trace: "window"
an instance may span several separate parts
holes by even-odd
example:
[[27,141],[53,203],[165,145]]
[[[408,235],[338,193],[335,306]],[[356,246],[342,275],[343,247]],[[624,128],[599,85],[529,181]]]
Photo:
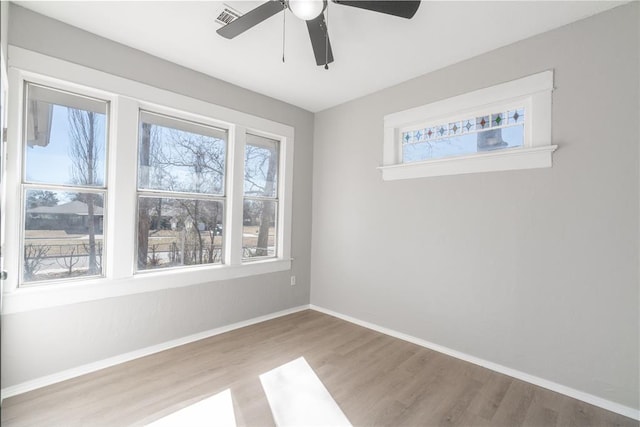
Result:
[[103,275],[103,233],[105,221],[106,179],[106,161],[108,109],[108,102],[29,83],[25,87],[25,126],[23,143],[24,155],[24,173],[22,182],[23,208],[22,252],[23,256],[22,280],[25,284],[47,280]]
[[524,134],[525,112],[524,107],[515,107],[510,110],[495,113],[469,117],[451,122],[415,127],[402,131],[402,163],[465,155],[489,151],[521,147],[524,143]]
[[15,96],[10,98],[6,172],[6,210],[3,214],[7,277],[3,301],[5,314],[90,300],[198,284],[281,271],[291,269],[291,234],[294,131],[292,127],[11,46],[8,83]]
[[279,156],[278,141],[248,133],[245,149],[243,222],[243,258],[266,257],[276,256],[277,236],[276,232],[278,204],[278,162]]
[[553,73],[549,71],[521,79],[447,99],[420,107],[386,116],[382,173],[385,180],[517,169],[551,167],[551,153],[558,147],[551,144],[551,92],[553,88]]
[[137,269],[141,270],[222,262],[225,172],[227,147],[227,134],[226,130],[143,111],[141,111],[138,145]]

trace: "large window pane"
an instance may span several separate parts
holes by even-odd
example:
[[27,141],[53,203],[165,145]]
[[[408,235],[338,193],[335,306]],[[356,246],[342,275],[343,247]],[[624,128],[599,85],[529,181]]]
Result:
[[90,186],[105,186],[105,160],[107,129],[107,103],[99,100],[39,86],[28,84],[26,88],[27,98],[25,129],[25,181],[39,183]]
[[103,269],[104,194],[80,193],[34,189],[28,189],[25,194],[25,204],[23,262],[23,282],[29,282],[85,276],[101,276]]
[[173,198],[139,197],[138,202],[138,241],[137,246],[138,270],[143,270],[190,265],[222,263],[222,248],[224,231],[223,224],[223,205],[222,201]]
[[142,190],[157,190],[222,195],[224,191],[224,182],[227,134],[224,130],[146,112],[142,112],[139,136],[139,158],[138,187]]
[[277,196],[278,160],[278,153],[279,141],[255,135],[247,134],[247,138],[245,150],[245,165],[244,192],[245,196],[256,196],[273,198]]
[[266,257],[271,257],[276,256],[277,232],[276,228],[277,208],[277,202],[264,200],[249,200],[245,199],[243,213],[243,258]]
[[277,235],[276,231],[277,213],[279,141],[255,135],[247,134],[245,149],[244,180],[243,239],[243,258],[270,257],[276,256]]

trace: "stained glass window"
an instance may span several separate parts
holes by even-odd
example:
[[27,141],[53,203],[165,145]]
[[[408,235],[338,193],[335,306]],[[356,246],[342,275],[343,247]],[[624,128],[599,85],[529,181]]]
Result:
[[449,123],[449,134],[452,135],[456,135],[460,133],[462,128],[460,122],[452,122],[454,123]]
[[525,111],[523,106],[505,111],[484,115],[471,117],[424,128],[409,130],[402,133],[403,149],[403,162],[410,162],[471,154],[481,152],[518,147],[522,147],[524,140],[524,133]]
[[517,109],[508,111],[507,118],[508,116],[507,123],[510,124],[516,124],[523,123],[525,119],[524,108],[519,108],[521,109]]
[[435,128],[427,128],[426,131],[427,139],[432,139],[436,137],[437,132]]
[[402,111],[398,111],[384,116],[384,147],[380,169],[384,181],[458,174],[551,167],[552,153],[558,146],[552,145],[551,130],[551,106],[553,86],[553,71],[545,71],[540,73],[429,103]]
[[491,117],[487,116],[476,117],[476,125],[477,129],[484,129],[489,127],[490,125],[490,118]]

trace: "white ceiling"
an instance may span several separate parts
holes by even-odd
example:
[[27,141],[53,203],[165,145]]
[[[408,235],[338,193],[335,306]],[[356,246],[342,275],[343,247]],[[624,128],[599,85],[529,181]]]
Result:
[[[409,20],[330,3],[328,25],[335,61],[328,70],[316,66],[305,24],[286,10],[286,62],[282,63],[282,37],[283,15],[279,14],[229,41],[215,33],[219,26],[214,20],[224,3],[216,1],[187,2],[183,1],[128,1],[122,2],[100,1],[61,2],[53,1],[17,1],[19,5],[96,34],[212,76],[315,112],[379,90],[443,67],[598,13],[624,3],[608,1],[497,1],[448,1],[440,2],[424,0],[414,18]],[[241,12],[245,12],[263,3],[258,1],[226,1],[229,5]]]

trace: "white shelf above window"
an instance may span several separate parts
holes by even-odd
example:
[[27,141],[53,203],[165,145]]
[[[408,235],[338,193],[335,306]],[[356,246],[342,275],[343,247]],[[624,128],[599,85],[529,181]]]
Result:
[[556,144],[542,147],[528,148],[517,148],[471,155],[430,160],[426,161],[378,167],[382,172],[384,181],[394,180],[474,173],[523,169],[544,168],[552,167],[552,152],[556,150]]

